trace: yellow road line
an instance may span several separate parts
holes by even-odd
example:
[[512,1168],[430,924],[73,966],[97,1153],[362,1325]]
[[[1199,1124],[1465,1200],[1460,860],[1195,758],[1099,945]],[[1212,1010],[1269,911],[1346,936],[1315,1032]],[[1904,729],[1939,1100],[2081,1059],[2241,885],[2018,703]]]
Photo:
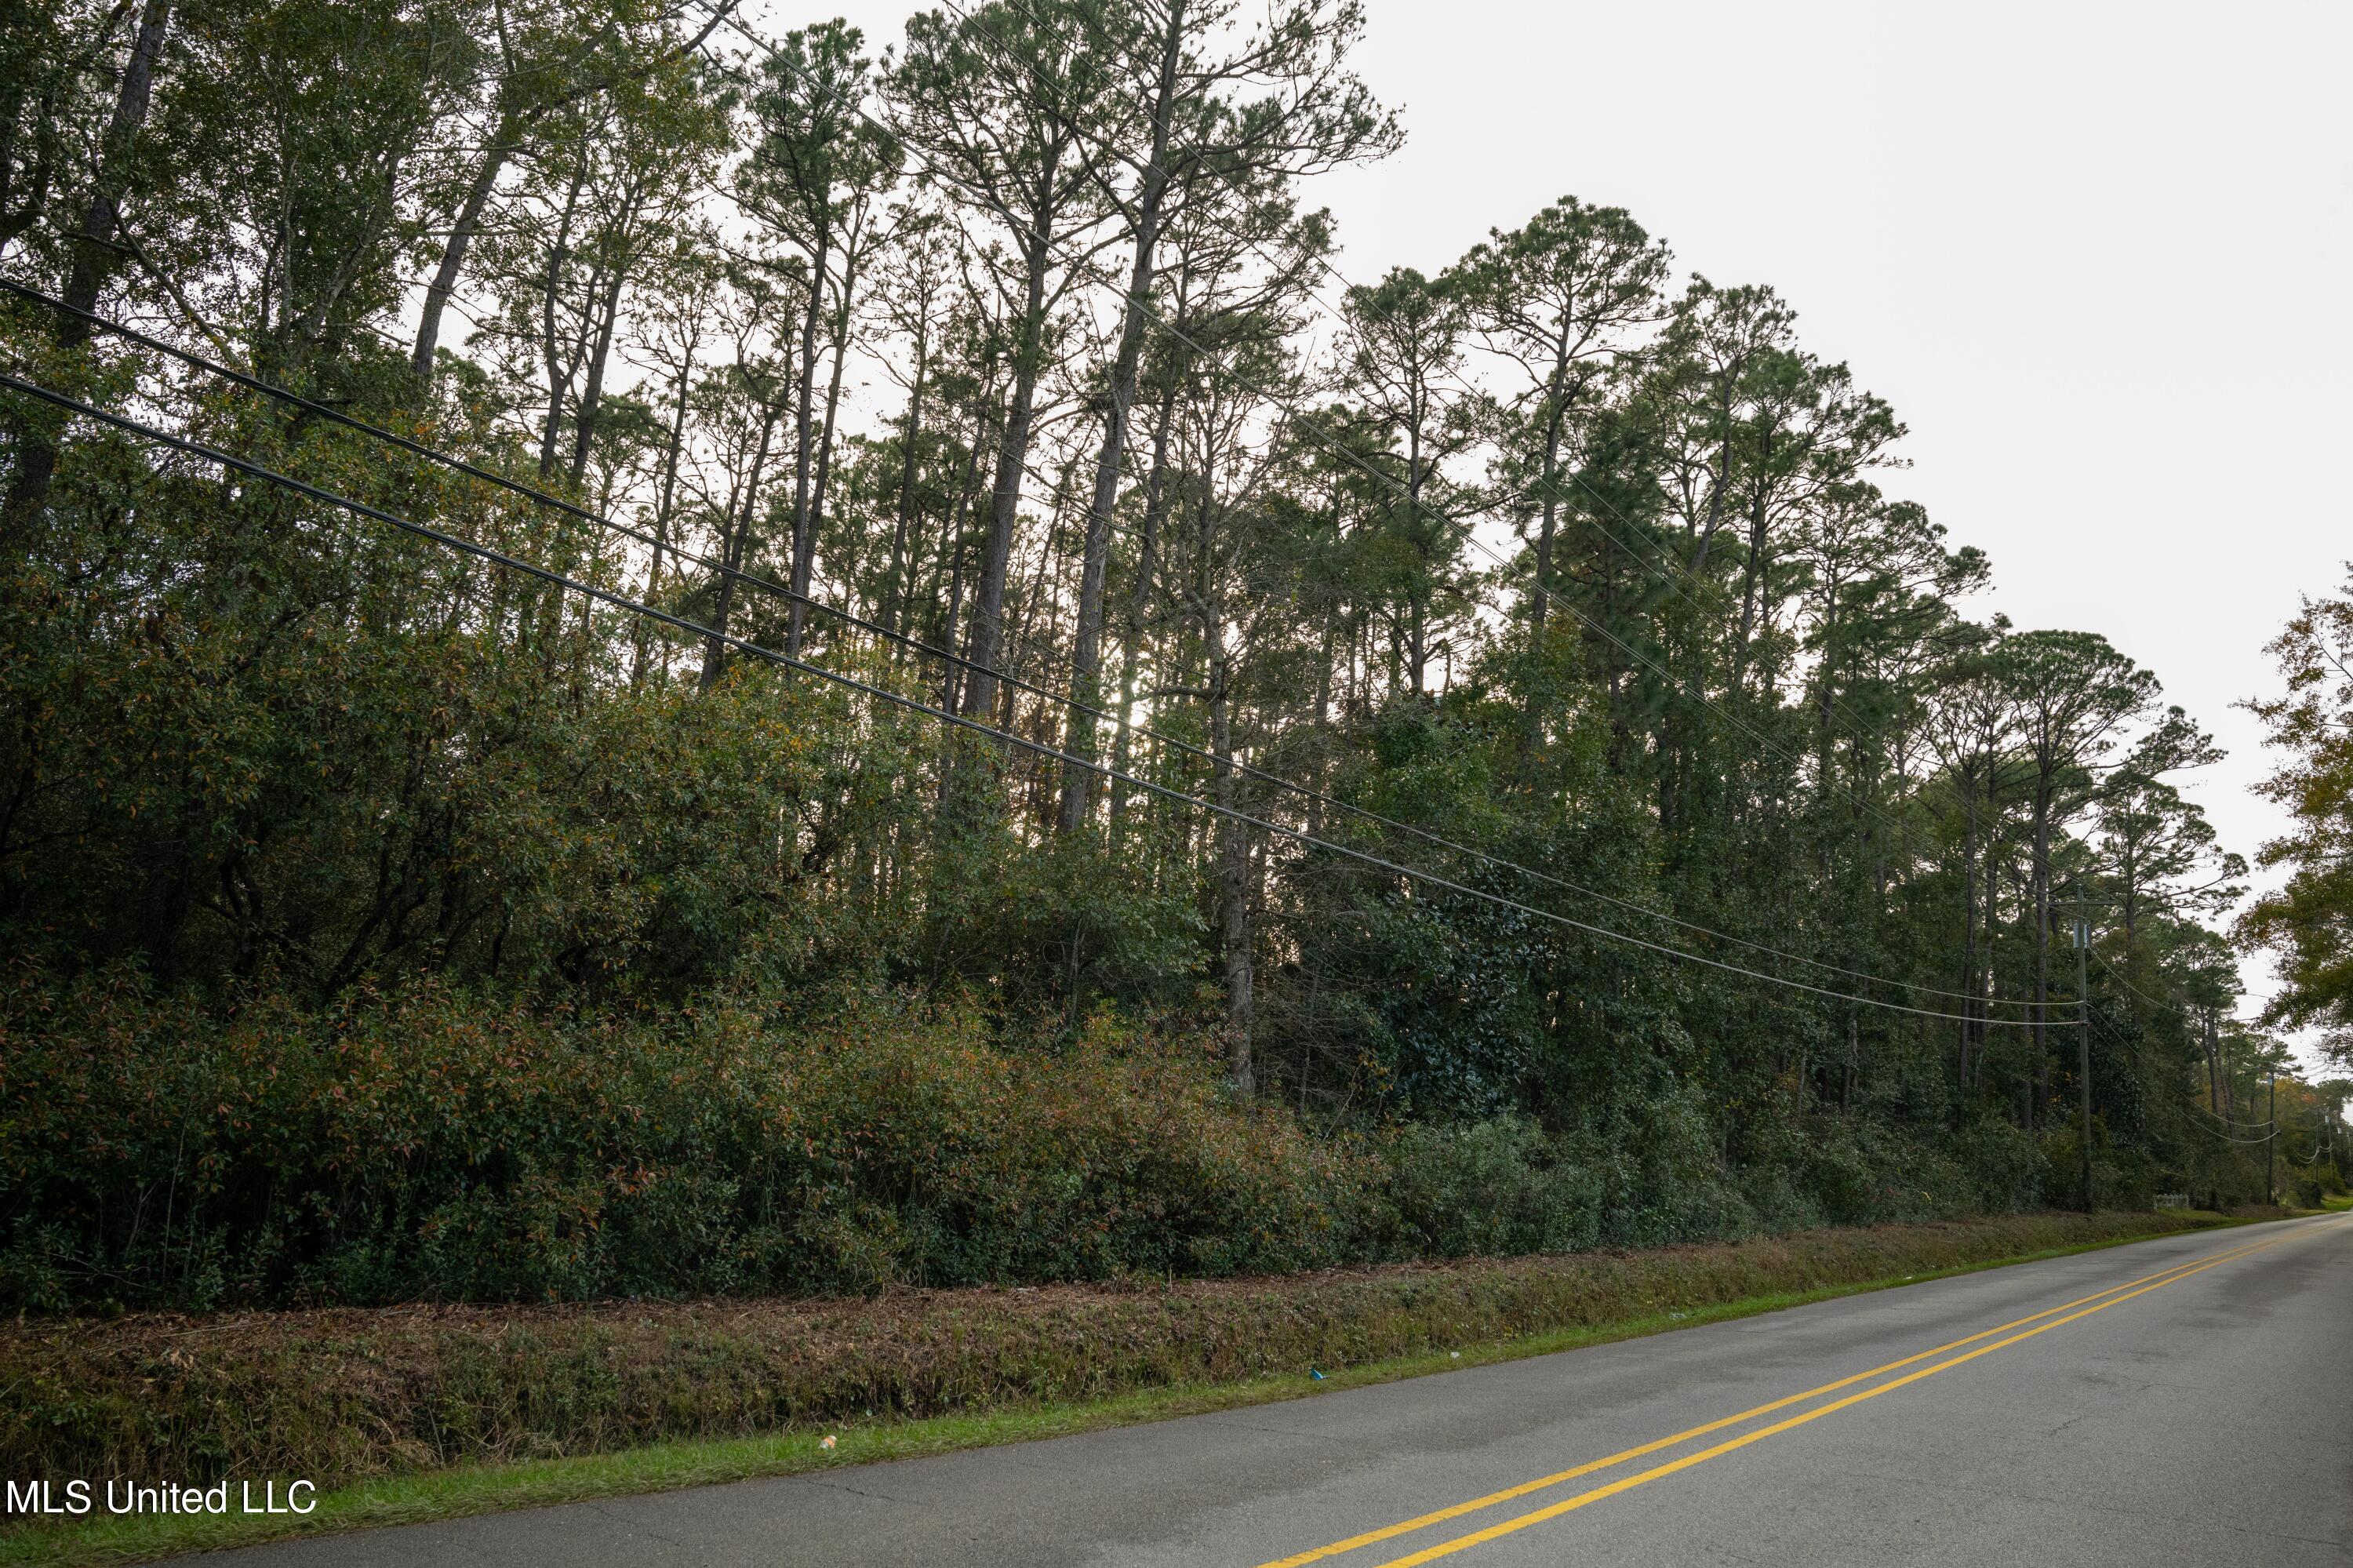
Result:
[[1632,1460],[1884,1374],[2124,1290],[2188,1270],[2230,1260],[2274,1243],[2251,1243],[2218,1255],[2186,1261],[1931,1349],[1561,1471],[1311,1550],[1261,1564],[1258,1568],[1295,1568],[1454,1519]]
[[1380,1564],[1378,1568],[1413,1568],[1547,1520],[1810,1423],[1838,1411],[1863,1403],[2006,1347],[2040,1335],[2236,1259],[2312,1233],[2306,1231],[2227,1254],[2048,1322],[1818,1407],[1788,1419],[1487,1528]]

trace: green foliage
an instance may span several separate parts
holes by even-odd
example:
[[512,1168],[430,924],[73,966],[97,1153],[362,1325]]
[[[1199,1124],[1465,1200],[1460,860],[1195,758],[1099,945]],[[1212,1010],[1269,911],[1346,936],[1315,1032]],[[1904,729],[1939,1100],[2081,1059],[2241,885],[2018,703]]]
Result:
[[[2244,870],[2168,775],[2218,754],[2135,660],[2092,633],[1962,620],[1989,563],[1893,493],[1903,422],[1850,368],[1811,353],[1772,288],[1687,278],[1631,214],[1565,196],[1456,261],[1315,298],[1335,231],[1306,182],[1396,146],[1398,130],[1349,68],[1365,20],[1354,0],[1287,0],[1246,34],[1223,11],[1020,4],[916,16],[895,47],[823,22],[747,56],[720,14],[652,5],[290,0],[266,7],[67,5],[0,25],[0,237],[12,273],[545,493],[501,491],[50,312],[0,309],[0,344],[16,372],[592,588],[586,596],[15,397],[0,400],[0,949],[14,955],[0,1107],[4,1298],[30,1306],[886,1288],[898,1283],[1215,1273],[1397,1256],[1630,1245],[2035,1205],[2087,1165],[2113,1202],[2188,1185],[2216,1200],[2261,1197],[2273,1041],[2225,1022],[2238,981],[2212,918]],[[2299,826],[2266,855],[2294,874],[2244,930],[2290,960],[2276,1021],[2335,1025],[2345,1008],[2346,605],[2314,602],[2278,646],[2289,694],[2257,708],[2293,758],[2272,789]],[[2021,1023],[2077,1001],[2066,906],[2092,914],[2090,1146],[2081,1143],[2076,1035]],[[2289,1084],[2277,1162],[2334,1170],[2343,1100]],[[855,694],[729,645],[733,636],[866,685]],[[1113,760],[1126,778],[1088,790],[1052,749]],[[1113,405],[1129,420],[1100,497],[1089,486]],[[952,732],[878,689],[1004,732]],[[131,47],[152,30],[161,66],[142,98]],[[1058,701],[1075,675],[1103,715]]]
[[105,1300],[212,1306],[258,1300],[509,1299],[879,1288],[890,1285],[1279,1270],[1339,1262],[1377,1239],[1364,1230],[1374,1165],[1362,1151],[1310,1138],[1281,1113],[1232,1104],[1216,1086],[1207,1060],[1161,1034],[1096,1017],[1064,1048],[1010,1049],[993,1041],[972,1009],[868,994],[788,1027],[765,1007],[715,998],[692,1012],[635,1019],[546,1017],[429,980],[317,1012],[264,994],[209,1025],[123,975],[55,990],[22,970],[14,977],[0,1072],[0,1211],[9,1302],[48,1310]]
[[124,972],[59,984],[19,968],[0,1029],[0,1302],[44,1312],[87,1307],[868,1291],[901,1285],[1209,1276],[1324,1266],[1354,1259],[1558,1252],[1962,1212],[2023,1202],[1998,1157],[1959,1147],[1948,1160],[1862,1127],[1810,1128],[1741,1173],[1719,1166],[1700,1101],[1683,1093],[1617,1136],[1551,1135],[1524,1115],[1465,1124],[1405,1124],[1369,1139],[1316,1137],[1279,1107],[1239,1104],[1217,1084],[1212,1041],[1099,1011],[1064,1039],[992,1029],[975,1007],[862,990],[793,1012],[722,992],[686,1011],[589,1016],[543,1013],[430,979],[312,1010],[281,994],[256,993],[215,1022]]
[[2260,792],[2292,813],[2293,830],[2263,848],[2261,864],[2290,868],[2285,885],[2256,901],[2243,923],[2247,938],[2280,955],[2286,985],[2273,1005],[2274,1018],[2325,1029],[2332,1060],[2353,1065],[2353,581],[2346,595],[2307,600],[2271,649],[2284,678],[2284,694],[2251,705],[2287,759]]
[[1410,1255],[1440,1257],[1573,1252],[1590,1248],[1600,1241],[1603,1195],[1600,1178],[1525,1118],[1508,1116],[1476,1124],[1411,1124],[1399,1129],[1386,1147],[1388,1195],[1396,1207],[1405,1250]]

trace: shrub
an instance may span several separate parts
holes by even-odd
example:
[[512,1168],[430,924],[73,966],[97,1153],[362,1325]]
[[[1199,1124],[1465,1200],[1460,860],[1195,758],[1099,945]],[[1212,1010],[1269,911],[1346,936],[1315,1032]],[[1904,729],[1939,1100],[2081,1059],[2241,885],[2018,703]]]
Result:
[[1952,1155],[1974,1189],[1975,1208],[1985,1213],[2015,1213],[2035,1208],[2044,1198],[2045,1160],[2032,1135],[2009,1122],[1988,1118],[1956,1134],[1948,1140]]
[[1571,1160],[1532,1119],[1508,1115],[1492,1120],[1451,1126],[1408,1124],[1386,1143],[1388,1188],[1399,1229],[1393,1249],[1401,1255],[1437,1257],[1563,1253],[1590,1248],[1600,1240],[1603,1192],[1599,1174]]
[[[878,1292],[902,1286],[1217,1277],[1392,1259],[1557,1253],[2027,1208],[2045,1189],[2046,1151],[2026,1134],[1989,1122],[1935,1149],[1860,1118],[1760,1119],[1735,1169],[1697,1092],[1682,1084],[1591,1126],[1553,1130],[1523,1115],[1324,1136],[1271,1102],[1240,1103],[1222,1087],[1212,1038],[1097,1015],[1049,1038],[1023,1039],[971,1004],[855,989],[783,1011],[741,993],[701,1008],[588,1016],[524,1006],[428,979],[317,1008],[263,993],[222,1014],[121,973],[58,986],[21,967],[0,1000],[0,1306],[13,1310]],[[2105,1192],[2139,1192],[2149,1172],[2109,1164]]]
[[1208,1054],[1098,1020],[1065,1050],[1015,1050],[995,1041],[974,1008],[852,996],[819,1022],[785,1026],[751,1003],[641,1019],[547,1018],[427,981],[320,1012],[261,997],[216,1024],[121,977],[53,995],[22,977],[0,1022],[0,1287],[9,1307],[52,1311],[79,1304],[581,1298],[594,1296],[868,1290],[892,1286],[1314,1267],[1359,1254],[1377,1162],[1352,1141],[1315,1139],[1282,1113],[1232,1103]]

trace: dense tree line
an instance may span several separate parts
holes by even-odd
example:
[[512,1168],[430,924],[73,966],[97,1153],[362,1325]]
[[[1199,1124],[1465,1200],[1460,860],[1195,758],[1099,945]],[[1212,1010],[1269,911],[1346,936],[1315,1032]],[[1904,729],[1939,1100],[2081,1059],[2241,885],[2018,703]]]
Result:
[[[1006,1042],[1052,1054],[1113,1016],[1216,1050],[1231,1097],[1324,1130],[1508,1123],[1551,1153],[1738,1192],[1752,1215],[1895,1212],[1905,1150],[2008,1176],[1953,1202],[2031,1202],[2073,1192],[2086,1065],[2099,1195],[2259,1196],[2272,1041],[2242,1022],[2220,914],[2244,872],[2175,780],[2218,754],[2148,671],[2095,634],[1968,618],[1990,564],[1901,495],[1903,422],[1765,286],[1715,283],[1622,209],[1566,196],[1441,265],[1349,281],[1316,177],[1393,150],[1401,126],[1351,69],[1356,0],[1002,0],[920,13],[887,48],[836,20],[767,36],[730,1],[67,0],[9,12],[0,60],[0,273],[64,302],[6,306],[9,372],[665,611],[689,629],[489,565],[17,394],[0,401],[6,578],[0,890],[20,1036],[121,985],[211,1019],[446,985],[547,1018],[691,1018],[723,997],[791,1028],[870,987],[981,1008]],[[91,311],[558,498],[501,490],[93,325]],[[971,721],[967,729],[788,671],[730,640],[840,672]],[[1823,1199],[1809,1150],[1855,1149],[1852,1201]],[[2302,929],[2275,899],[2262,931]]]

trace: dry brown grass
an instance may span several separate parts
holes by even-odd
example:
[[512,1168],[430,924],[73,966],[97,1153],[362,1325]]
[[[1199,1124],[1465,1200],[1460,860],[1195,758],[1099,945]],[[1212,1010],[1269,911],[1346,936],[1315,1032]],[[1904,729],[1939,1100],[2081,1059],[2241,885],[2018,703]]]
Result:
[[934,1416],[1350,1365],[1784,1293],[1863,1283],[2189,1227],[2197,1219],[2145,1214],[2038,1215],[1817,1232],[1649,1251],[1380,1266],[1239,1279],[898,1292],[870,1298],[618,1301],[546,1307],[441,1306],[34,1321],[0,1326],[0,1474],[126,1478],[307,1477],[323,1487],[474,1460],[588,1454],[665,1440],[739,1436],[873,1416]]

